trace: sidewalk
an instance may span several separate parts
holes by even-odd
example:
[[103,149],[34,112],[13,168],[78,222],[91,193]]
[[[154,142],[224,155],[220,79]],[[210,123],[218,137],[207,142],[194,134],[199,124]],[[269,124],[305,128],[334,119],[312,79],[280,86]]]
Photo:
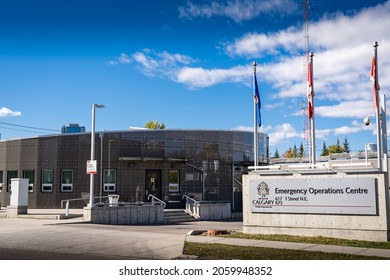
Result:
[[[85,223],[80,215],[81,209],[71,209],[72,219],[50,219],[64,213],[64,209],[56,209],[46,210],[38,209],[29,211],[28,215],[21,218],[0,218],[0,259],[89,259],[93,260],[102,259],[115,259],[119,260],[132,259],[165,260],[183,258],[182,254],[185,241],[204,243],[214,243],[234,245],[299,250],[343,253],[348,254],[370,256],[377,256],[390,259],[390,250],[349,247],[298,243],[212,237],[197,235],[191,235],[191,232],[214,229],[232,231],[242,231],[242,222],[237,220],[223,221],[200,221],[187,223],[149,226],[106,225]],[[0,215],[4,212],[4,208],[0,211]]]

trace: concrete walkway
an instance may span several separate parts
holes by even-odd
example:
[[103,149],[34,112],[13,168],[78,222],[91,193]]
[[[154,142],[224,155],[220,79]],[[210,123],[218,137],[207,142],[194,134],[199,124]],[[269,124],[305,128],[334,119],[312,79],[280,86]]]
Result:
[[58,209],[59,213],[48,213],[48,210],[31,210],[28,215],[21,218],[12,219],[8,218],[0,218],[0,259],[39,259],[43,260],[50,259],[68,259],[72,260],[85,259],[95,260],[102,259],[122,260],[127,259],[166,259],[183,258],[182,254],[185,241],[207,243],[216,243],[234,245],[313,251],[333,252],[359,255],[384,257],[390,259],[390,250],[323,245],[259,240],[236,239],[195,235],[189,235],[188,233],[195,230],[205,230],[212,229],[242,231],[242,221],[230,221],[218,222],[204,221],[178,224],[174,225],[142,226],[101,225],[85,223],[80,215],[80,210],[71,210],[72,219],[54,219],[54,215],[62,214],[63,209]]

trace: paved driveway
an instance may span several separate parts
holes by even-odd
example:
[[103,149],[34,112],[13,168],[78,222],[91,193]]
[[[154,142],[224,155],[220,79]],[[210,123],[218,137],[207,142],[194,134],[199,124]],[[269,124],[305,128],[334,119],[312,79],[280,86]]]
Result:
[[183,248],[186,235],[190,230],[225,229],[242,230],[242,222],[198,222],[173,225],[147,226],[136,226],[102,225],[84,223],[81,217],[67,220],[49,220],[16,218],[18,219],[0,218],[0,259],[75,259],[93,259],[171,259],[182,255]]

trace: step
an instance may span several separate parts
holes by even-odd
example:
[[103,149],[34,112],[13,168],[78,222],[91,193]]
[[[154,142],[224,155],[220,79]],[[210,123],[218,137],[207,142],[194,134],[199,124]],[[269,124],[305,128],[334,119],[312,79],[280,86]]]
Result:
[[194,222],[198,220],[187,213],[183,210],[178,210],[174,209],[176,210],[165,210],[164,213],[164,219],[168,224],[179,223],[190,222]]

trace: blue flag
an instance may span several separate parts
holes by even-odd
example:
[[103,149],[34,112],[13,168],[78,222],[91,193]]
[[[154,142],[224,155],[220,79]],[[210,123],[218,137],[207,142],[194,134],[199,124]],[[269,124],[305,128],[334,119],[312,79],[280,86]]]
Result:
[[261,110],[261,104],[260,95],[259,93],[257,81],[256,74],[254,71],[253,85],[254,93],[254,98],[257,105],[256,108],[257,113],[256,111],[257,117],[258,125],[260,128],[262,124],[261,117],[261,113],[260,108]]

